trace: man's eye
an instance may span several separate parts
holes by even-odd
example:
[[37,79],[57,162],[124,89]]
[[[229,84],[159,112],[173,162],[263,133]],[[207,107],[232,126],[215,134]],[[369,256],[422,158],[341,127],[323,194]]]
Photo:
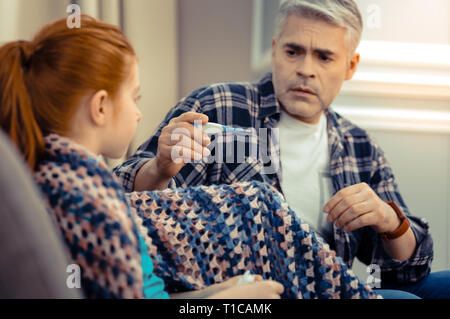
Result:
[[325,55],[319,55],[319,59],[324,62],[328,62],[332,60],[327,56]]
[[294,50],[287,50],[286,53],[288,56],[295,56],[296,55],[296,51]]

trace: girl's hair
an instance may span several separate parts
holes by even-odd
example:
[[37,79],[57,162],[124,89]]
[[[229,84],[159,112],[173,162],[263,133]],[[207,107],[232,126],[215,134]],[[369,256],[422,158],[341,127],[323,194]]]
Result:
[[44,136],[50,133],[63,134],[68,131],[71,119],[84,95],[106,89],[111,98],[115,97],[130,71],[131,62],[135,52],[124,34],[118,27],[104,23],[86,15],[81,16],[81,28],[69,29],[64,18],[44,27],[31,41],[18,41],[8,43],[0,48],[0,126],[6,131],[22,153],[31,169],[35,169],[43,153],[44,147]]

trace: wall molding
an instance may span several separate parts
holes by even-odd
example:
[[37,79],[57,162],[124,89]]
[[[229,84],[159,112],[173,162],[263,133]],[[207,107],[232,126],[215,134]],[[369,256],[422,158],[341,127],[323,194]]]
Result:
[[369,96],[382,97],[415,98],[450,101],[450,71],[447,76],[439,75],[431,75],[416,73],[406,73],[399,70],[395,72],[373,72],[357,71],[352,80],[345,82],[340,93],[344,95]]
[[450,109],[447,111],[425,111],[402,109],[367,107],[361,108],[339,105],[333,105],[333,109],[343,116],[362,128],[369,130],[384,131],[417,132],[423,133],[450,134]]
[[392,66],[396,68],[401,67],[407,67],[407,68],[427,70],[433,69],[450,71],[450,45],[438,44],[412,43],[377,41],[367,41],[361,41],[357,50],[361,55],[363,65],[375,65]]
[[450,45],[446,45],[373,41],[362,41],[357,51],[361,54],[361,61],[357,71],[352,79],[343,85],[342,94],[346,95],[420,98],[425,99],[436,99],[450,101]]

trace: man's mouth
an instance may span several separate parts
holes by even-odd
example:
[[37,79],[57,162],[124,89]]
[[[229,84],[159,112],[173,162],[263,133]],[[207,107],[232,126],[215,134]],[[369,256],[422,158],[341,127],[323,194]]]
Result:
[[316,95],[316,93],[311,89],[307,87],[300,86],[298,87],[292,88],[291,91],[294,91],[292,92],[303,94]]

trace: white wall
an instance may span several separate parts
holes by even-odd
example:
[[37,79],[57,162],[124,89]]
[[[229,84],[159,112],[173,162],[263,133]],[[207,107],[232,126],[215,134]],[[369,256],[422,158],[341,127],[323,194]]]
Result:
[[133,148],[138,146],[148,138],[163,119],[169,109],[178,101],[178,77],[177,4],[177,0],[128,0],[124,2],[125,22],[125,31],[135,48],[139,59],[142,99],[140,103],[143,119],[139,125]]
[[0,43],[21,39],[30,39],[38,29],[45,24],[66,16],[66,8],[68,1],[54,0],[36,0],[32,1],[26,0],[0,0]]
[[355,0],[364,16],[366,17],[365,21],[368,22],[368,16],[378,10],[380,11],[379,26],[375,26],[374,19],[371,23],[367,23],[362,36],[367,39],[385,41],[403,42],[422,43],[449,44],[450,38],[450,20],[448,19],[450,11],[450,2],[447,0],[434,0],[430,1],[416,0]]
[[251,30],[252,20],[252,0],[178,0],[179,40],[179,98],[184,97],[192,91],[209,83],[231,81],[248,81],[253,79],[253,75],[249,67],[250,59]]

